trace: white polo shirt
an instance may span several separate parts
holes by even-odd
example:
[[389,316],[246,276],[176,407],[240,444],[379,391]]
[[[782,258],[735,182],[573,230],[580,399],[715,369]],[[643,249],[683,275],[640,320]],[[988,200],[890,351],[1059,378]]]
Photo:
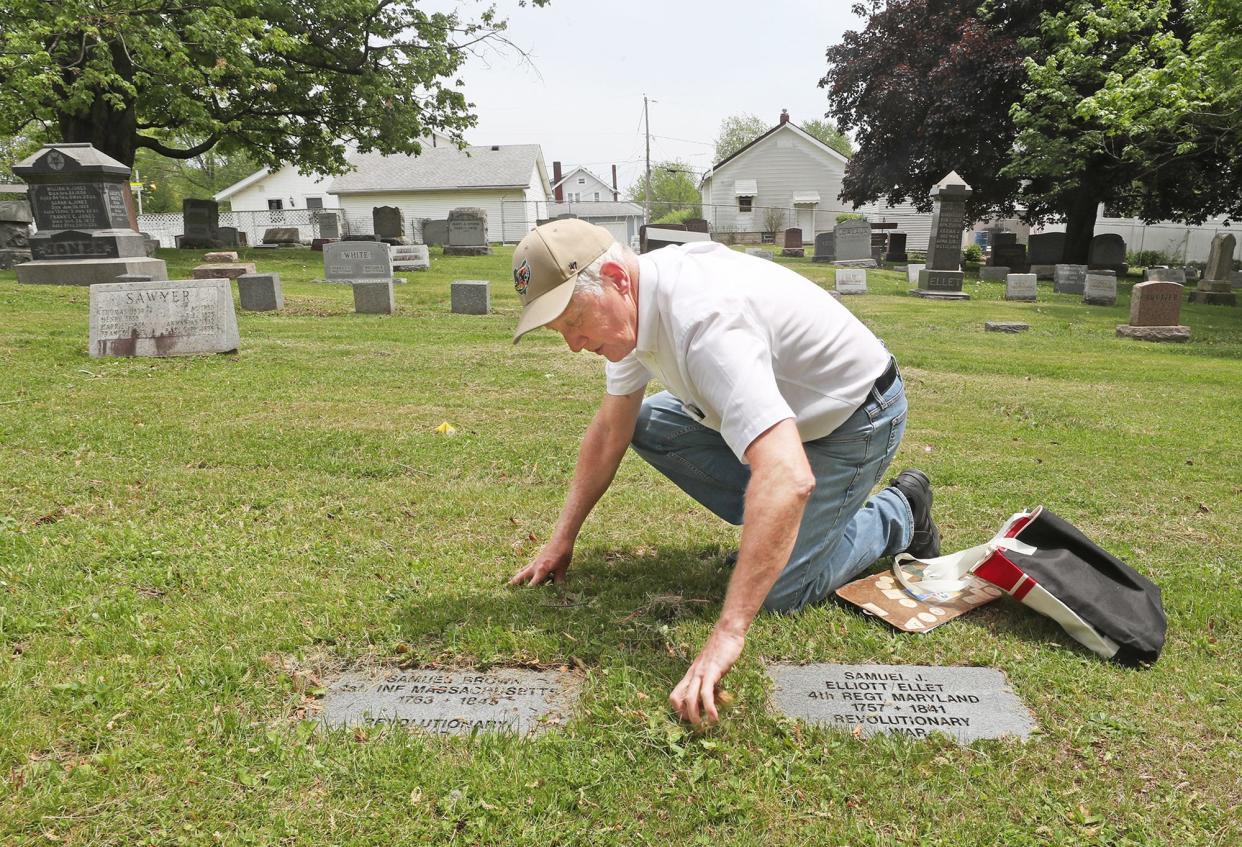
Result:
[[638,333],[636,349],[619,362],[606,364],[607,393],[623,396],[643,388],[653,377],[682,402],[686,411],[704,425],[720,432],[740,461],[753,440],[779,422],[794,418],[803,442],[829,435],[863,403],[876,379],[887,369],[890,355],[875,335],[829,294],[799,274],[766,259],[746,255],[710,241],[663,248],[639,257]]

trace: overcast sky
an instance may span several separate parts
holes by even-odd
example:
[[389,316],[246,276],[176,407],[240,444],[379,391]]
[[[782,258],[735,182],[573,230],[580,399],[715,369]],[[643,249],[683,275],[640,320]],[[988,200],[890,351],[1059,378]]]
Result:
[[[651,161],[680,158],[700,172],[712,164],[713,142],[722,120],[732,114],[753,113],[774,126],[785,107],[795,122],[824,117],[827,99],[817,84],[825,71],[824,49],[861,24],[844,0],[769,0],[758,2],[683,0],[554,0],[545,8],[518,7],[517,0],[498,0],[497,9],[510,22],[507,36],[530,57],[526,60],[512,50],[470,59],[463,77],[467,98],[476,104],[479,124],[466,135],[471,144],[540,143],[551,176],[552,162],[559,159],[567,169],[583,164],[608,182],[611,164],[617,164],[622,191],[642,173],[644,151],[641,119],[644,93],[650,98]],[[484,5],[466,1],[458,7],[465,15]]]

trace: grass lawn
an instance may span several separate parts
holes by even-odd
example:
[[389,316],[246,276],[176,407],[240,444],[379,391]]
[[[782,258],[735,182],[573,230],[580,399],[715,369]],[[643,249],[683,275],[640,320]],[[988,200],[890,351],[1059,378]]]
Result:
[[[908,297],[904,273],[870,272],[871,294],[845,301],[895,351],[907,380],[911,419],[896,467],[919,465],[932,476],[946,550],[981,543],[1016,509],[1045,503],[1162,586],[1170,625],[1165,655],[1151,670],[1127,670],[1094,658],[1047,621],[1004,599],[926,635],[901,635],[835,604],[792,617],[760,616],[728,685],[738,698],[722,725],[698,734],[672,720],[664,700],[713,624],[729,576],[723,560],[738,536],[631,455],[584,531],[566,587],[511,591],[502,585],[553,527],[583,431],[603,390],[600,360],[571,353],[548,331],[511,346],[517,307],[505,248],[488,258],[442,258],[398,288],[396,317],[355,316],[349,287],[318,284],[320,253],[252,250],[247,258],[283,276],[287,310],[278,314],[238,313],[243,345],[237,356],[94,360],[87,357],[87,289],[17,285],[12,270],[0,275],[0,845],[790,844],[1235,845],[1242,843],[1242,595],[1237,588],[1242,518],[1242,309],[1185,305],[1190,345],[1154,345],[1113,337],[1128,315],[1130,279],[1115,308],[1089,307],[1041,282],[1038,304],[1003,302],[1003,283],[966,282],[972,301],[945,304]],[[1029,743],[851,738],[770,715],[762,660],[991,666],[1004,670],[1041,727]],[[319,732],[311,719],[319,679],[340,667],[385,662],[424,666],[568,666],[584,674],[584,698],[568,727],[528,741],[492,736],[442,740],[395,730]],[[492,279],[494,314],[482,318],[448,313],[451,279]],[[186,277],[201,251],[166,251],[172,277]],[[984,334],[985,319],[1027,320],[1025,335]],[[833,272],[808,260],[781,260],[822,284]]]

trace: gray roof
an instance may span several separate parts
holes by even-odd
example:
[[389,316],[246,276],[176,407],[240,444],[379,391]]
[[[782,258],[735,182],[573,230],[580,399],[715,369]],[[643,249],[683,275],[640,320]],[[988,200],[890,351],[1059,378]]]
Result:
[[561,214],[569,213],[586,220],[598,217],[612,217],[643,216],[643,206],[631,202],[593,201],[581,201],[570,203],[548,203],[548,217],[554,217]]
[[386,155],[376,152],[357,154],[349,160],[356,170],[336,178],[327,191],[334,194],[369,192],[454,190],[502,187],[525,187],[530,184],[536,164],[541,158],[540,145],[499,145],[495,146],[473,146],[460,150],[455,147],[424,147],[420,156]]

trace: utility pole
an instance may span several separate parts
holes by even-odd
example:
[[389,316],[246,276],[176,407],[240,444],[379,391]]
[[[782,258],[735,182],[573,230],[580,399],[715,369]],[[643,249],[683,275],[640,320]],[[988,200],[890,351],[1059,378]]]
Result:
[[648,98],[644,93],[644,116],[646,159],[646,171],[644,201],[644,223],[650,223],[651,178],[650,147],[649,114],[648,116]]

